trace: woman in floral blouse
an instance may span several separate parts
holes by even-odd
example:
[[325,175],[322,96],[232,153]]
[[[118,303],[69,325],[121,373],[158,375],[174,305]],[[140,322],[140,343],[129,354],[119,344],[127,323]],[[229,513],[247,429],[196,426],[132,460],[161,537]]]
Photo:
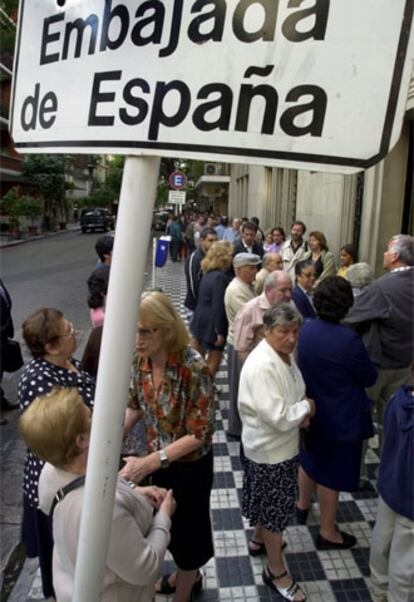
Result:
[[177,573],[165,575],[157,585],[157,591],[161,593],[175,593],[174,602],[188,602],[192,593],[202,588],[202,577],[198,569],[214,555],[209,510],[209,502],[213,478],[212,436],[214,428],[213,386],[207,366],[202,357],[193,349],[188,346],[189,338],[186,328],[166,294],[158,292],[144,293],[141,303],[136,341],[136,355],[132,369],[132,376],[125,428],[127,433],[143,414],[146,428],[147,446],[147,455],[143,457],[127,457],[121,475],[138,483],[150,475],[153,484],[173,490],[177,503],[177,509],[172,519],[170,551],[178,567]]

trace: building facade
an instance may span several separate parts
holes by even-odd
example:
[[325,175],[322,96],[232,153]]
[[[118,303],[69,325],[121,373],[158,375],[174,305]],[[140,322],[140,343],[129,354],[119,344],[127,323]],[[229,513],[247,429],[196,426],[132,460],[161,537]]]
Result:
[[344,175],[332,173],[269,167],[254,165],[232,165],[228,211],[230,216],[258,216],[262,230],[276,226],[282,226],[288,231],[293,220],[300,219],[307,225],[308,230],[319,230],[325,233],[330,248],[338,259],[340,247],[351,242],[358,251],[359,260],[368,262],[379,276],[382,270],[382,255],[388,239],[396,233],[413,233],[414,217],[414,77],[412,77],[404,123],[400,139],[388,155],[374,167],[354,175]]

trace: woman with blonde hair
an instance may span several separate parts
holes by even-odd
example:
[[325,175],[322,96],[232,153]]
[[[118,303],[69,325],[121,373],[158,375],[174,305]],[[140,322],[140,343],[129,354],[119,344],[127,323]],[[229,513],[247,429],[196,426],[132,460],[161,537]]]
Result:
[[218,370],[227,336],[228,324],[224,303],[224,294],[230,280],[228,271],[231,265],[233,256],[233,246],[227,241],[217,241],[211,246],[201,264],[203,275],[200,284],[198,299],[190,326],[190,330],[193,337],[192,344],[203,356],[207,354],[207,364],[213,378]]
[[336,268],[333,254],[328,247],[325,235],[319,231],[312,231],[309,235],[308,242],[309,250],[303,258],[303,260],[310,259],[312,262],[315,268],[317,279],[314,285],[315,287],[328,276],[334,276],[336,272]]
[[178,568],[176,572],[163,576],[156,586],[157,593],[174,594],[174,602],[187,602],[193,594],[202,588],[202,576],[198,569],[214,555],[209,508],[209,502],[213,478],[212,436],[214,429],[214,394],[212,381],[207,365],[199,353],[188,345],[189,338],[185,325],[166,294],[155,291],[143,295],[140,307],[136,343],[136,354],[133,362],[129,401],[125,421],[125,432],[129,431],[144,413],[147,445],[147,455],[140,457],[131,456],[124,458],[126,463],[120,474],[136,483],[150,476],[153,484],[172,490],[177,501],[177,509],[172,520],[170,551]]
[[[39,478],[39,508],[53,519],[54,547],[53,552],[53,582],[58,602],[70,602],[73,598],[76,559],[88,453],[91,413],[75,387],[53,389],[48,394],[37,398],[22,414],[19,425],[22,436],[29,448],[46,462]],[[176,506],[172,493],[155,487],[132,487],[123,478],[117,479],[112,526],[104,575],[103,601],[134,602],[149,602],[153,600],[154,584],[169,541],[170,518]],[[159,510],[154,517],[154,507]],[[59,491],[59,502],[55,500]]]

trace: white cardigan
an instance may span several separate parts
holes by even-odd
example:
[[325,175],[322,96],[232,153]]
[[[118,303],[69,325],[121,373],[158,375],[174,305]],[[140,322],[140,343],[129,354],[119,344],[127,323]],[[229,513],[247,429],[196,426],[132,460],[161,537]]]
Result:
[[287,365],[266,341],[262,340],[248,356],[242,368],[239,386],[238,403],[239,411],[242,422],[242,440],[245,456],[256,463],[277,464],[295,457],[299,450],[299,426],[310,411],[310,404],[305,398],[305,384],[292,354],[290,357],[291,365]]

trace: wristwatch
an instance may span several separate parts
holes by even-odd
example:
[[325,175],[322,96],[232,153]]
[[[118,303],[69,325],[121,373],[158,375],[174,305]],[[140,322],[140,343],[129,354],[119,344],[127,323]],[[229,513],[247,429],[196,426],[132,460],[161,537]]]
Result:
[[169,465],[169,459],[164,449],[162,449],[158,451],[159,457],[160,455],[161,464],[161,468],[164,469],[168,467]]

